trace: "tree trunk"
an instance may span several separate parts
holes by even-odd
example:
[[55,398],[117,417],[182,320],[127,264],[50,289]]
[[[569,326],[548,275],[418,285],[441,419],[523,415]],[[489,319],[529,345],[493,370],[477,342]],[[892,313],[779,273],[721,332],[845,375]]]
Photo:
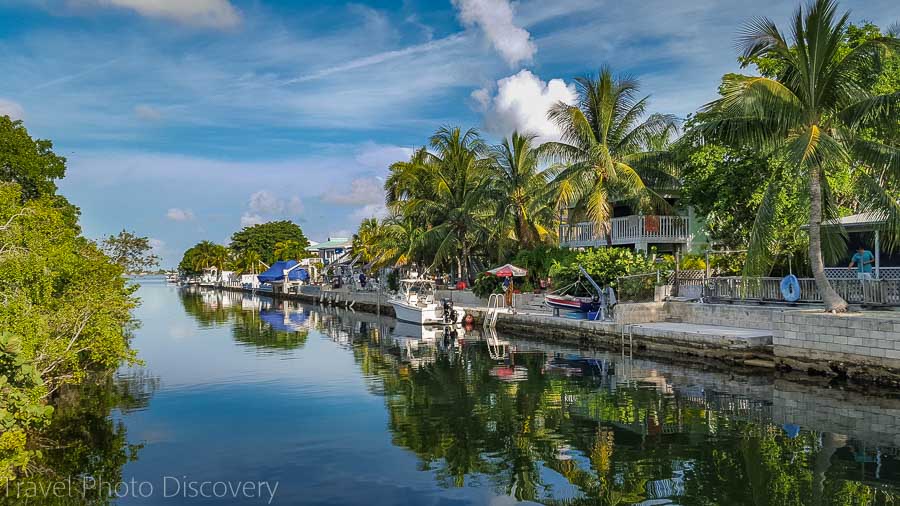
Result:
[[821,241],[822,201],[821,175],[818,167],[811,167],[809,175],[810,206],[809,241],[809,260],[817,288],[822,297],[826,311],[837,312],[845,312],[848,306],[846,302],[833,288],[825,275]]

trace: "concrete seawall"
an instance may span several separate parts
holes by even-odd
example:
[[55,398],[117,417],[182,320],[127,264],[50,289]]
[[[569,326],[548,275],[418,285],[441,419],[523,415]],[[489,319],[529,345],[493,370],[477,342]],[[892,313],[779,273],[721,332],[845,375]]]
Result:
[[[627,343],[656,355],[677,355],[710,359],[732,366],[790,370],[828,376],[843,376],[859,381],[900,387],[900,313],[876,312],[829,314],[817,310],[782,307],[674,302],[618,304],[612,321],[598,322],[557,317],[544,313],[524,313],[512,314],[502,311],[497,316],[496,329],[525,337],[534,337],[580,345],[621,346],[624,333]],[[278,298],[350,307],[356,310],[394,315],[386,294],[323,289],[317,286],[305,286],[297,293],[286,294],[260,293]],[[451,298],[457,305],[466,307],[480,325],[485,315],[485,302],[468,292],[438,291],[437,298]],[[222,287],[227,290],[246,291],[238,287]]]

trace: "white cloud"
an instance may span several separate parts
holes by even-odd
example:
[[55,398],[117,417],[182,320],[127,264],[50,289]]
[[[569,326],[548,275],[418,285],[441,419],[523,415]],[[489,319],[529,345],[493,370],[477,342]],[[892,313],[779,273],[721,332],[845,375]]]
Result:
[[405,161],[409,159],[415,150],[411,148],[391,145],[382,145],[369,142],[362,145],[354,159],[362,166],[374,169],[383,170],[387,169],[390,165],[398,161]]
[[19,103],[6,99],[0,98],[0,115],[6,115],[15,120],[19,119],[24,119],[24,109]]
[[165,250],[166,242],[160,239],[156,238],[149,238],[148,242],[151,248],[152,253],[157,255],[161,255]]
[[508,0],[453,0],[453,4],[459,11],[460,20],[467,26],[479,26],[493,46],[511,67],[521,63],[530,63],[536,51],[536,47],[529,32],[515,24],[513,18],[513,9]]
[[357,220],[362,220],[368,218],[384,218],[388,216],[388,212],[384,203],[374,203],[372,204],[368,204],[354,211],[351,216]]
[[384,202],[384,193],[382,183],[377,178],[371,177],[360,177],[350,181],[349,185],[336,186],[332,187],[330,191],[323,193],[321,197],[323,201],[341,205],[353,205],[376,204]]
[[574,85],[565,83],[562,79],[555,79],[545,82],[528,70],[523,70],[516,74],[497,81],[497,91],[495,96],[491,97],[488,91],[484,89],[474,91],[473,97],[484,106],[485,126],[490,132],[503,136],[509,135],[514,130],[524,133],[537,134],[539,143],[559,139],[560,132],[556,125],[547,118],[547,112],[552,105],[560,101],[571,104],[577,99]]
[[158,109],[148,105],[141,104],[135,107],[134,110],[136,116],[141,119],[151,121],[156,121],[162,119],[162,114]]
[[194,220],[195,216],[192,210],[188,209],[175,208],[171,208],[167,210],[166,216],[169,220],[181,222],[185,221],[189,221]]
[[240,221],[241,227],[248,227],[260,224],[267,222],[263,217],[257,214],[245,213],[241,216]]
[[240,219],[241,225],[243,227],[255,225],[275,220],[288,219],[293,219],[304,212],[304,205],[300,197],[295,195],[289,198],[283,198],[268,190],[259,190],[250,195],[248,202],[248,208],[242,215]]
[[248,205],[250,210],[256,213],[263,214],[278,214],[284,211],[284,202],[273,193],[267,190],[261,190],[254,193],[250,196]]
[[240,16],[236,8],[227,0],[70,0],[69,4],[76,7],[83,6],[111,7],[132,10],[143,16],[167,19],[189,25],[216,28],[225,28],[234,26],[240,22]]

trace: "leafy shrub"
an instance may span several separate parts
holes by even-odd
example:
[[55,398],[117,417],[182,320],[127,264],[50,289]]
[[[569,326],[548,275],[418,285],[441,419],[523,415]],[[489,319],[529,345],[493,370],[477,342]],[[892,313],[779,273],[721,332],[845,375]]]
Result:
[[476,276],[476,280],[472,287],[473,294],[480,298],[487,298],[494,293],[502,293],[502,278],[497,277],[486,273],[481,273]]
[[580,252],[566,263],[556,262],[549,272],[555,288],[563,287],[576,282],[581,277],[578,269],[579,265],[584,268],[593,279],[601,286],[609,285],[616,286],[616,281],[619,277],[638,274],[654,273],[660,268],[652,257],[644,253],[622,248],[596,248]]

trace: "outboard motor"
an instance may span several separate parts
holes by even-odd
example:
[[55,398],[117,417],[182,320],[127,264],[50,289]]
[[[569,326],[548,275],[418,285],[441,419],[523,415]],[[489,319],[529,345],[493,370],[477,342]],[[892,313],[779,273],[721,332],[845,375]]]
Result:
[[446,298],[442,299],[443,317],[443,322],[446,324],[453,324],[457,323],[458,317],[458,312],[454,309],[452,301]]

